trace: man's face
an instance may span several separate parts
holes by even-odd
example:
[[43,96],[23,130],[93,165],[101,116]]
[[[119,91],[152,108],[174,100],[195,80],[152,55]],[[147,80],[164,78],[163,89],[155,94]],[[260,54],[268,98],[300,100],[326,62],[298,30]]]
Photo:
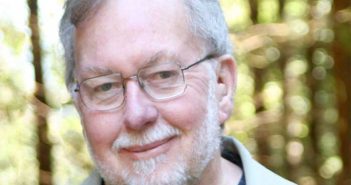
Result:
[[[216,96],[216,80],[209,78],[209,63],[205,62],[184,72],[187,87],[183,95],[170,100],[162,101],[156,101],[149,97],[141,88],[136,80],[130,79],[126,82],[124,103],[120,108],[109,111],[97,111],[82,104],[81,99],[77,98],[75,102],[80,112],[85,135],[88,141],[91,153],[101,174],[108,184],[185,184],[197,177],[202,173],[214,157],[219,156],[219,140],[220,134]],[[185,21],[185,9],[181,1],[173,0],[166,1],[160,0],[153,0],[149,1],[137,0],[132,2],[127,0],[108,0],[93,17],[82,23],[77,27],[76,38],[76,65],[75,76],[79,82],[89,78],[108,74],[112,71],[121,73],[125,77],[135,75],[139,69],[151,62],[161,63],[171,61],[178,61],[182,66],[186,66],[207,55],[200,42],[194,39],[188,31]]]

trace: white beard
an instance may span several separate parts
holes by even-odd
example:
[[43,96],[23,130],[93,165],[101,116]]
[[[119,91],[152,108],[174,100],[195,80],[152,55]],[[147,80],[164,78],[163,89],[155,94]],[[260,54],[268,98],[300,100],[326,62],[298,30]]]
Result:
[[[219,152],[221,131],[218,118],[218,106],[216,102],[215,89],[215,80],[210,80],[209,85],[209,90],[207,108],[207,114],[202,124],[195,133],[195,139],[190,150],[187,155],[191,158],[185,158],[184,155],[178,155],[176,159],[171,161],[171,165],[166,164],[170,161],[165,154],[160,155],[154,158],[144,160],[134,161],[131,169],[125,169],[118,171],[114,168],[113,164],[104,161],[96,160],[90,148],[90,150],[98,170],[108,185],[190,185],[195,183],[201,176],[204,170],[209,164],[217,152]],[[179,135],[183,134],[180,130],[162,121],[162,122],[147,130],[141,134],[135,134],[123,133],[116,139],[113,145],[113,150],[123,146],[134,145],[138,144],[139,145],[146,144],[173,134]],[[158,169],[163,168],[165,165],[166,169]],[[89,149],[91,145],[88,143]]]

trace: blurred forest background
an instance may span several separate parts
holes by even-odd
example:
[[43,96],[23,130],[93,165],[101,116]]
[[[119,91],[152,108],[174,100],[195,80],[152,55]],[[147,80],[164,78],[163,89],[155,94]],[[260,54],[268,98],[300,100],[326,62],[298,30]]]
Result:
[[[235,47],[234,51],[237,59],[239,70],[239,77],[235,108],[232,119],[226,123],[226,132],[240,139],[249,149],[256,159],[272,170],[301,185],[351,185],[351,4],[350,0],[221,0]],[[62,10],[64,0],[0,0],[0,162],[0,185],[52,185],[78,185],[89,173],[92,167],[82,135],[78,116],[72,105],[69,95],[64,86],[62,50],[58,40],[58,25]]]

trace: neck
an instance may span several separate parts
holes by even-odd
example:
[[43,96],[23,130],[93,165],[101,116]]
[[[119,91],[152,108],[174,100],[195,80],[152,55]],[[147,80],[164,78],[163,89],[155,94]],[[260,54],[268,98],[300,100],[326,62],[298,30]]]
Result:
[[215,157],[209,164],[205,169],[199,180],[196,184],[197,185],[227,185],[229,181],[230,182],[234,184],[238,184],[243,173],[242,172],[241,168],[235,164],[223,158],[218,153]]

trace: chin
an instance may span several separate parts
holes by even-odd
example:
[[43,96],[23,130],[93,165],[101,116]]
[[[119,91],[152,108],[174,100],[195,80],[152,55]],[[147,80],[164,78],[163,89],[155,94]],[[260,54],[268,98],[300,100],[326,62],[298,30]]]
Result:
[[96,160],[96,164],[101,175],[105,181],[107,185],[167,185],[165,184],[180,185],[189,184],[194,178],[188,175],[188,171],[186,167],[187,166],[184,160],[181,156],[175,161],[168,159],[166,155],[161,155],[154,158],[143,160],[134,161],[128,168],[122,168],[121,170],[117,170],[115,167],[110,164],[104,164],[97,161]]

